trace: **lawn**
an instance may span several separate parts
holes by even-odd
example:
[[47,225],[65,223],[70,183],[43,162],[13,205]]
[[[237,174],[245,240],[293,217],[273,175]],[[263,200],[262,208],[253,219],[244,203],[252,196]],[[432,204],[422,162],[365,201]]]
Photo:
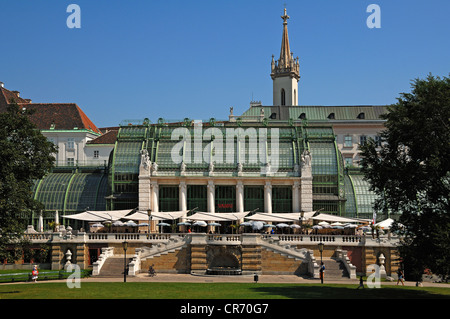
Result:
[[168,283],[162,282],[148,283],[130,282],[126,283],[120,282],[108,282],[104,283],[90,282],[81,282],[81,288],[69,289],[64,282],[40,282],[27,284],[0,284],[0,299],[185,299],[189,300],[200,299],[228,299],[232,300],[253,299],[405,299],[418,298],[425,299],[450,298],[450,288],[428,287],[384,286],[378,289],[356,289],[358,285],[305,284],[225,283]]

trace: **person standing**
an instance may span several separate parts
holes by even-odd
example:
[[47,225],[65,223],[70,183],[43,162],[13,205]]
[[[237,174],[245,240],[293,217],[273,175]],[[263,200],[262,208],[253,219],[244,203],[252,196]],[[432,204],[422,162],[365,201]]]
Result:
[[359,285],[357,289],[362,288],[364,288],[363,277],[361,274],[360,278]]
[[398,268],[397,273],[398,277],[397,284],[398,285],[400,281],[404,287],[404,274],[402,269],[400,268]]
[[323,261],[322,263],[321,261],[320,272],[319,270],[321,283],[322,285],[323,283],[325,268]]
[[32,279],[35,283],[36,281],[37,283],[38,273],[37,265],[35,265],[33,266],[32,275]]

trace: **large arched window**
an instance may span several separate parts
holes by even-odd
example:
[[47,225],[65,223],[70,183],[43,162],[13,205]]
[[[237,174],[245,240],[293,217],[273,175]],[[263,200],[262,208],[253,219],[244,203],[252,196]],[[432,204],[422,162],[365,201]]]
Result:
[[283,89],[281,89],[281,105],[284,105],[282,106],[286,105],[286,97],[285,90]]
[[294,97],[293,104],[297,105],[297,93],[295,89],[294,90]]

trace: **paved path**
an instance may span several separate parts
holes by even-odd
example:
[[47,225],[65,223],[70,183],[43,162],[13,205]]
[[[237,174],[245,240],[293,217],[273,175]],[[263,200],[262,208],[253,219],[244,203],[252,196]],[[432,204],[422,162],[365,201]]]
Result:
[[[221,282],[250,283],[254,282],[254,275],[224,276],[206,276],[186,274],[158,274],[154,277],[150,277],[146,274],[140,274],[134,277],[130,276],[127,277],[127,282],[183,282],[216,283]],[[315,279],[305,278],[293,275],[258,275],[258,283],[283,283],[306,284],[319,284],[321,279]],[[105,278],[92,276],[88,278],[82,279],[82,282],[123,282],[123,277]],[[325,277],[324,283],[333,284],[350,284],[359,285],[359,279],[328,279]],[[423,287],[439,287],[450,288],[450,284],[441,283],[423,282]],[[396,285],[396,281],[390,282],[382,280],[381,285]],[[415,286],[416,282],[405,282],[405,286]],[[363,282],[366,287],[368,282]],[[52,283],[56,281],[48,281]]]

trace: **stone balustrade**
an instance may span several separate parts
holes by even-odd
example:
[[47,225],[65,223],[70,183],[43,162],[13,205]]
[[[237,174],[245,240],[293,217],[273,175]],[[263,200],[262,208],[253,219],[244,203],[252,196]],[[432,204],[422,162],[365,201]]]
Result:
[[292,234],[263,234],[255,233],[233,234],[180,233],[90,233],[79,232],[75,234],[67,234],[60,232],[52,233],[39,233],[25,234],[24,237],[34,243],[57,243],[61,242],[84,243],[121,243],[125,241],[139,243],[163,243],[175,238],[184,239],[186,236],[195,237],[194,242],[201,244],[216,245],[239,245],[246,241],[250,240],[256,243],[261,240],[290,244],[316,245],[320,242],[327,244],[349,246],[362,246],[366,245],[375,246],[395,246],[399,241],[398,237],[390,236],[391,237],[383,236],[379,238],[373,238],[370,236],[334,235],[314,235]]

